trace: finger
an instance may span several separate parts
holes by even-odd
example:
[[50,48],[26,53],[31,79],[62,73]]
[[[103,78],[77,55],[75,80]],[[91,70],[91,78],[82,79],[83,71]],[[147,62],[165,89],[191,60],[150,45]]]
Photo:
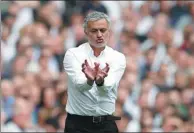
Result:
[[95,79],[95,80],[99,80],[99,75],[97,75]]
[[109,66],[107,62],[106,65],[102,70],[106,70]]
[[110,68],[108,63],[106,63],[106,66],[103,70],[106,72],[108,72]]
[[106,72],[107,74],[110,68],[109,65],[106,70]]
[[89,65],[87,60],[85,60],[85,64],[88,68]]
[[108,75],[105,71],[100,71],[102,72],[98,73],[98,76],[103,77],[103,78],[108,76]]
[[98,80],[103,79],[103,75],[101,74],[100,74],[96,76],[96,80]]
[[99,65],[101,64],[95,62],[94,64],[95,66],[95,70],[98,70],[99,69]]
[[82,70],[85,70],[86,68],[85,64],[82,68]]
[[83,63],[82,66],[82,68],[86,65]]
[[84,64],[82,64],[82,70],[84,68],[85,70],[86,66],[85,64]]
[[98,63],[94,62],[94,64],[96,67]]
[[100,79],[104,79],[105,77],[105,75],[100,75]]
[[94,65],[98,67],[99,67],[100,64],[95,62],[94,61]]
[[104,77],[107,77],[108,75],[109,74],[105,73]]
[[109,64],[107,62],[106,65],[107,66],[109,67]]
[[83,68],[82,71],[83,72],[85,73],[85,68]]
[[105,78],[106,77],[108,76],[107,72],[103,71],[102,70],[102,74]]

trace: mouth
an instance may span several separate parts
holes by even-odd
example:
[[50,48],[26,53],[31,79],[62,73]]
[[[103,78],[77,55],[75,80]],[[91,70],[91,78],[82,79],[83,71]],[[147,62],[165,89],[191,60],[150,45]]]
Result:
[[99,43],[103,43],[105,41],[103,39],[99,39],[95,42]]

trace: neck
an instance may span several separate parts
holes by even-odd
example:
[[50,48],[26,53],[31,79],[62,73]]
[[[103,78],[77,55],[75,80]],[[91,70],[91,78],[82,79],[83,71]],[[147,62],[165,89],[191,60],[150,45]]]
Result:
[[106,47],[102,47],[98,48],[91,45],[90,45],[94,52],[94,54],[96,57],[100,55],[101,51],[103,51],[105,48]]

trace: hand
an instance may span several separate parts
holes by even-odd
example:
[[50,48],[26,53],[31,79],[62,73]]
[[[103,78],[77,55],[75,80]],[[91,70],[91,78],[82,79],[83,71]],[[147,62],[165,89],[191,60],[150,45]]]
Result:
[[85,75],[88,80],[88,84],[92,85],[95,79],[97,71],[96,73],[95,69],[96,70],[95,68],[91,68],[88,63],[86,59],[82,65],[82,71]]
[[95,81],[97,85],[99,85],[103,84],[104,80],[104,78],[108,76],[108,72],[110,68],[108,64],[106,62],[106,67],[102,69],[99,68],[99,64],[98,63],[94,63],[95,65],[95,69],[97,73],[96,72],[96,76]]

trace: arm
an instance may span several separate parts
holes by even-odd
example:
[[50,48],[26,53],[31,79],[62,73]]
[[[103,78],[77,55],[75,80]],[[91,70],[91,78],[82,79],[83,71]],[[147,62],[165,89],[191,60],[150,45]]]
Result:
[[115,67],[111,66],[113,67],[110,66],[110,71],[108,73],[107,77],[104,78],[104,80],[103,84],[99,85],[97,85],[99,91],[109,92],[111,89],[116,88],[117,88],[122,77],[124,73],[126,66],[126,59],[124,55],[119,59],[119,60],[114,63],[118,63],[114,65],[116,66]]
[[81,63],[79,61],[72,51],[68,50],[65,55],[63,63],[64,65],[65,72],[66,72],[68,76],[68,80],[71,80],[74,84],[76,89],[79,89],[81,91],[86,91],[91,89],[92,87],[92,86],[87,84],[87,79],[82,71]]

